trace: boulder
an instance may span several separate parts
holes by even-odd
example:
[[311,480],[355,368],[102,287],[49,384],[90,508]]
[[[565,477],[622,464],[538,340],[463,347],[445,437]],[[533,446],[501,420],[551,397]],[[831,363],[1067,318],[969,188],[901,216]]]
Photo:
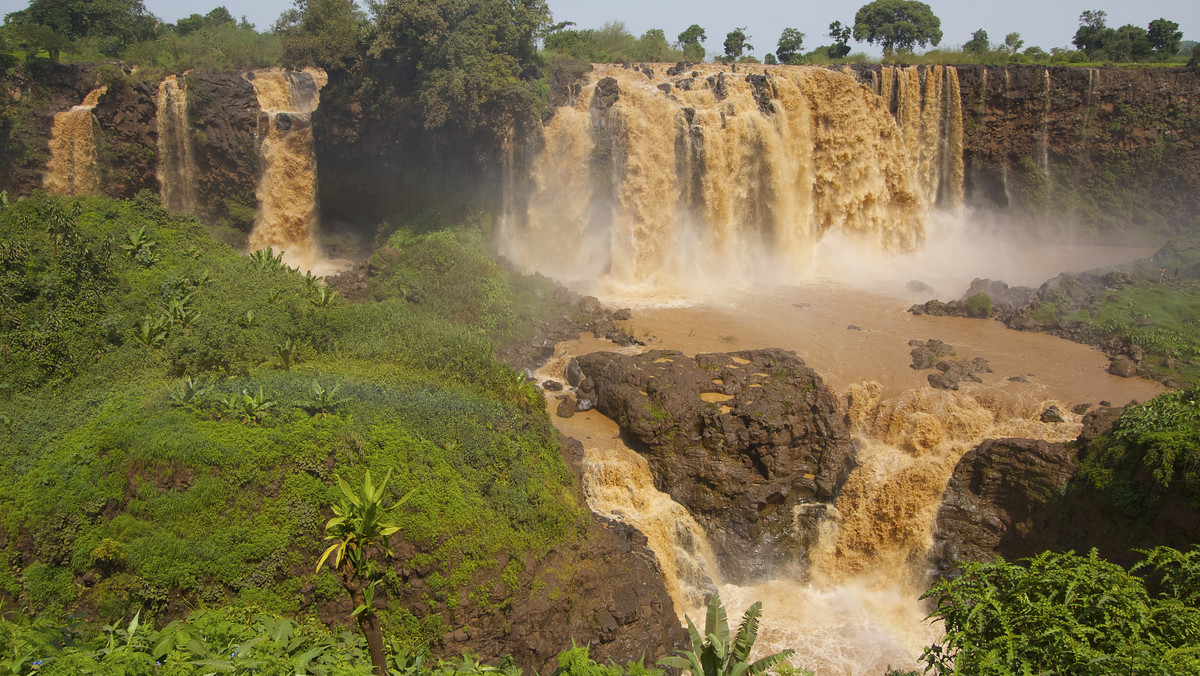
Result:
[[931,339],[924,342],[917,340],[910,340],[908,345],[914,348],[911,352],[912,360],[911,368],[915,370],[922,370],[932,368],[941,360],[954,352],[954,347],[940,340]]
[[933,559],[937,570],[944,574],[963,561],[985,561],[1002,554],[1007,558],[1027,555],[1039,545],[1013,542],[1017,536],[1030,534],[1031,524],[1050,518],[1054,500],[1073,475],[1076,467],[1075,452],[1066,444],[1027,439],[1000,439],[986,441],[964,455],[957,465],[947,487],[937,514],[934,536]]
[[1041,413],[1040,418],[1041,422],[1046,423],[1062,423],[1066,421],[1057,405],[1052,405]]
[[591,105],[593,109],[605,110],[612,107],[620,99],[620,90],[619,85],[615,78],[610,76],[601,79],[597,82]]
[[573,396],[567,396],[562,398],[556,410],[557,416],[563,418],[571,418],[576,413],[577,401]]
[[1108,368],[1109,373],[1125,378],[1130,378],[1136,376],[1138,371],[1136,363],[1128,357],[1124,356],[1117,356],[1112,359]]
[[727,580],[740,584],[765,579],[791,567],[804,568],[823,513],[822,503],[830,503],[853,467],[856,449],[831,391],[793,352],[771,349],[689,357],[678,352],[657,350],[633,357],[604,351],[576,358],[582,371],[595,385],[597,410],[618,422],[634,448],[647,457],[657,487],[685,506],[705,530],[719,560],[738,563],[721,571]]

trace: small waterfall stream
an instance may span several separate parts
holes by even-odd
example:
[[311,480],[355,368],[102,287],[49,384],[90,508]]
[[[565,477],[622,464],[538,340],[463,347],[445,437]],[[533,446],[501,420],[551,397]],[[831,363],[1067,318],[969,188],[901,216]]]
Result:
[[272,247],[276,252],[283,251],[285,264],[309,271],[323,261],[314,239],[317,217],[316,164],[310,115],[319,105],[319,91],[327,82],[326,73],[317,69],[295,71],[273,68],[254,71],[246,76],[254,87],[262,112],[259,125],[260,156],[262,164],[258,188],[258,212],[254,228],[250,236],[250,250]]
[[198,199],[199,184],[192,132],[188,119],[186,81],[175,75],[168,75],[160,84],[157,97],[158,167],[157,177],[159,181],[161,198],[165,207],[172,212],[195,212],[199,206]]
[[50,143],[51,157],[42,183],[49,193],[63,195],[83,195],[96,194],[99,190],[99,180],[93,111],[100,99],[107,91],[107,87],[100,87],[90,92],[81,103],[67,111],[55,113]]

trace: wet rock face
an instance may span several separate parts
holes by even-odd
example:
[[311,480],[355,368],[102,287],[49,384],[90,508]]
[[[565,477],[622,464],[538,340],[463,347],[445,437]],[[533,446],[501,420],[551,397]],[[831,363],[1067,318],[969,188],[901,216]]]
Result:
[[986,441],[966,454],[957,465],[943,497],[935,528],[933,556],[936,569],[943,574],[964,561],[986,561],[1000,554],[1009,559],[1033,554],[1041,539],[1037,535],[1038,526],[1049,518],[1052,504],[1076,470],[1076,453],[1067,444],[1028,439],[1001,439]]
[[248,228],[251,224],[230,214],[230,204],[252,209],[257,205],[256,190],[259,163],[256,138],[259,122],[259,105],[252,85],[238,73],[211,71],[191,71],[187,77],[189,116],[194,126],[200,199],[204,220],[214,222],[229,219],[235,227]]
[[855,445],[836,406],[836,400],[819,376],[790,351],[774,349],[688,357],[676,351],[654,351],[636,356],[597,352],[576,359],[583,375],[594,383],[597,410],[618,422],[637,450],[647,456],[657,487],[687,508],[705,529],[727,580],[738,583],[753,582],[787,567],[804,567],[820,519],[854,465]]

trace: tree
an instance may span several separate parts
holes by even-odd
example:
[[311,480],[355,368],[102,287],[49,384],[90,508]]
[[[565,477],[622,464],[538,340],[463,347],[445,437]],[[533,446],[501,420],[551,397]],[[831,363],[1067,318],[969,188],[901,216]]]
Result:
[[324,552],[316,564],[316,572],[319,572],[331,555],[335,555],[333,566],[342,575],[342,583],[356,606],[351,615],[357,617],[360,629],[366,638],[373,665],[378,676],[387,676],[387,669],[380,623],[372,605],[379,578],[375,558],[381,557],[386,561],[394,557],[388,539],[399,530],[399,526],[388,520],[389,513],[407,502],[416,489],[407,493],[389,507],[384,506],[387,485],[391,477],[390,469],[382,484],[375,488],[368,470],[361,486],[355,491],[339,475],[338,483],[343,496],[340,505],[331,507],[335,515],[325,525],[326,539],[334,541]]
[[678,41],[677,44],[683,51],[685,59],[690,61],[697,62],[704,61],[706,53],[702,44],[706,39],[706,34],[705,29],[696,24],[692,24],[677,36]]
[[835,43],[827,48],[828,57],[834,59],[843,58],[852,50],[848,44],[852,34],[852,30],[850,26],[845,26],[839,21],[834,20],[829,26],[829,37],[834,39]]
[[27,8],[7,15],[6,22],[18,25],[34,25],[41,26],[70,41],[88,38],[106,39],[104,51],[112,57],[124,46],[150,38],[155,35],[159,21],[145,9],[142,0],[32,0]]
[[745,32],[746,27],[739,27],[729,32],[723,44],[726,57],[730,60],[735,60],[742,56],[744,51],[751,51],[755,48],[746,41],[749,39]]
[[1102,10],[1084,10],[1079,17],[1080,24],[1075,35],[1072,40],[1072,44],[1087,54],[1089,58],[1095,58],[1103,55],[1106,43],[1112,41],[1116,32],[1106,26],[1107,13]]
[[657,664],[691,671],[692,676],[753,676],[763,673],[792,654],[795,650],[787,649],[749,663],[750,654],[756,640],[762,603],[756,602],[747,610],[734,636],[730,637],[725,611],[718,596],[714,591],[708,602],[704,636],[700,634],[690,618],[686,617],[691,649],[677,651],[679,655],[661,658]]
[[639,38],[638,43],[639,58],[642,60],[659,62],[667,60],[670,47],[662,29],[654,28],[648,30]]
[[853,35],[856,40],[880,44],[886,56],[890,56],[895,50],[910,51],[917,45],[938,45],[942,37],[939,19],[927,4],[913,0],[876,0],[861,7],[856,14]]
[[480,143],[501,138],[517,119],[533,116],[538,104],[538,90],[533,78],[536,70],[535,38],[548,23],[550,14],[544,0],[390,0],[371,4],[374,21],[367,39],[367,53],[371,63],[369,95],[380,105],[412,104],[427,130],[446,129],[442,138],[486,157]]
[[316,66],[333,71],[347,71],[360,60],[365,33],[365,17],[358,9],[354,0],[294,0],[294,7],[283,12],[275,23],[274,32],[280,35],[283,53],[281,59],[284,64],[295,67]]
[[1165,60],[1174,56],[1178,53],[1183,34],[1179,30],[1179,25],[1175,22],[1160,18],[1150,22],[1148,29],[1148,40],[1158,60]]
[[1024,44],[1024,40],[1021,39],[1019,32],[1013,32],[1006,35],[1005,40],[1005,47],[1010,56],[1014,56],[1020,51]]
[[1149,59],[1153,54],[1153,49],[1146,29],[1131,24],[1127,24],[1117,29],[1115,39],[1105,48],[1108,53],[1109,58],[1118,61],[1141,61]]
[[988,33],[982,28],[973,33],[971,40],[964,44],[963,51],[967,53],[980,54],[984,54],[990,50],[990,45]]
[[776,54],[780,63],[787,64],[797,63],[802,51],[805,34],[794,28],[784,28],[778,42]]

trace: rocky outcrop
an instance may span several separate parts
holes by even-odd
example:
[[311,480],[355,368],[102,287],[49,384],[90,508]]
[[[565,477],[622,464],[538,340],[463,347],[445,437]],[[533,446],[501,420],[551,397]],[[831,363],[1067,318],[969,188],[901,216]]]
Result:
[[[453,656],[468,651],[494,662],[510,654],[519,666],[537,673],[552,673],[557,667],[555,656],[576,641],[588,641],[592,658],[602,662],[611,659],[619,663],[668,655],[685,642],[685,635],[662,581],[662,574],[644,536],[633,527],[595,516],[584,540],[553,552],[524,575],[516,601],[503,612],[487,612],[474,606],[455,620],[456,629],[448,633],[438,651]],[[420,608],[423,604],[421,593],[432,593],[422,580],[410,579],[414,583],[403,602],[405,608]],[[514,593],[497,581],[495,594],[500,597]]]
[[966,454],[959,462],[947,487],[938,513],[935,534],[934,559],[939,571],[946,572],[962,561],[986,561],[1000,554],[1008,558],[1028,555],[1052,545],[1041,538],[1056,498],[1073,475],[1076,467],[1074,451],[1065,444],[1028,439],[1001,439],[986,441]]
[[157,194],[160,190],[157,175],[157,83],[142,81],[129,83],[123,78],[117,80],[100,99],[94,114],[99,123],[101,144],[99,163],[104,169],[102,189],[105,194],[128,198],[145,189]]
[[1004,67],[958,66],[964,117],[965,188],[969,201],[1027,213],[1056,213],[1093,227],[1101,224],[1117,233],[1139,228],[1185,227],[1200,213],[1200,142],[1195,131],[1200,123],[1200,72],[1183,68],[1094,68],[1009,65]]
[[[1085,414],[1082,429],[1075,442],[1055,443],[1029,439],[987,440],[963,456],[949,481],[936,517],[931,558],[937,575],[949,575],[963,561],[987,561],[999,556],[1011,561],[1047,550],[1084,552],[1096,547],[1104,558],[1128,566],[1140,557],[1133,549],[1164,545],[1186,550],[1200,538],[1200,512],[1180,490],[1154,487],[1136,499],[1136,508],[1127,503],[1117,507],[1113,500],[1132,499],[1103,493],[1076,473],[1086,455],[1103,450],[1103,437],[1125,409],[1102,406]],[[1133,481],[1143,486],[1155,485],[1148,468],[1135,461],[1129,469]],[[1121,477],[1110,477],[1112,486],[1120,484]]]
[[761,579],[784,568],[804,566],[825,506],[833,500],[854,464],[855,446],[838,411],[834,397],[818,375],[790,351],[771,349],[688,357],[676,351],[651,351],[636,357],[604,352],[577,358],[581,372],[594,389],[597,410],[619,423],[635,449],[647,456],[657,487],[686,507],[707,532],[726,579],[739,584]]
[[[257,142],[260,109],[253,87],[241,74],[213,71],[192,71],[187,76],[189,118],[193,124],[198,174],[200,178],[199,192],[204,218],[207,222],[222,223],[247,233],[252,226],[257,203],[256,188],[260,171]],[[265,126],[260,133],[266,134]]]

